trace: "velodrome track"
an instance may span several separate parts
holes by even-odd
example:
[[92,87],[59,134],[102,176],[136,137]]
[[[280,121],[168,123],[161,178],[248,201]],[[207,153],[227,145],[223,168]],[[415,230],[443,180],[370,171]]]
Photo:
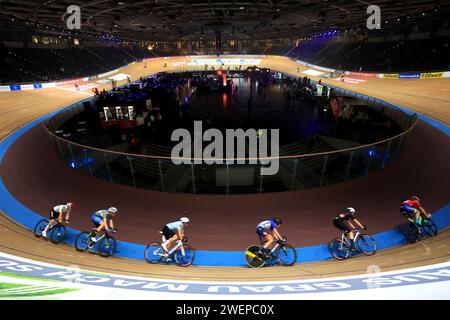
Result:
[[[378,265],[382,271],[394,270],[449,261],[450,249],[449,230],[444,231],[435,238],[411,245],[385,250],[370,258],[363,257],[341,262],[330,261],[297,265],[291,268],[277,268],[277,277],[273,278],[273,270],[269,268],[258,270],[251,270],[244,268],[192,267],[185,269],[169,266],[149,266],[142,261],[115,258],[106,260],[93,255],[83,255],[66,246],[55,246],[35,238],[30,231],[11,221],[3,214],[0,220],[2,231],[0,237],[1,251],[15,255],[64,265],[76,264],[85,269],[108,272],[177,279],[181,277],[193,279],[222,281],[239,280],[260,280],[270,275],[272,279],[299,279],[365,273],[369,265]],[[356,85],[338,82],[331,79],[321,81],[328,83],[394,103],[423,114],[448,126],[450,122],[450,79],[390,80],[372,78]],[[0,93],[0,137],[3,138],[27,123],[53,111],[83,99],[90,95],[89,91],[78,93],[69,85],[65,87],[29,91]],[[171,69],[171,62],[186,59],[181,57],[177,58],[148,60],[145,69],[142,64],[135,64],[121,70],[135,80],[140,76]],[[298,64],[285,58],[275,57],[265,57],[260,65],[292,75],[303,76],[297,72]],[[443,146],[444,156],[449,156],[448,144]],[[167,69],[162,67],[165,61],[168,65]],[[448,168],[442,167],[444,174]]]

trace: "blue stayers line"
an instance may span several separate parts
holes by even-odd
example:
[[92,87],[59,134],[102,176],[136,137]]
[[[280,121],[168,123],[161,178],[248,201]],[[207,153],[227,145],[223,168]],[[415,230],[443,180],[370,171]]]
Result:
[[[44,217],[32,211],[19,202],[8,192],[0,176],[0,209],[6,214],[16,221],[33,231],[37,222]],[[244,251],[208,251],[202,250],[196,252],[195,265],[204,266],[242,266],[246,265],[244,258]],[[332,259],[327,245],[318,245],[309,247],[297,248],[298,258],[298,262],[309,262]],[[14,132],[6,138],[0,144],[0,164],[9,147],[18,139],[34,126],[55,115],[60,111],[55,111],[28,124]],[[406,243],[404,236],[398,228],[373,235],[377,242],[378,249],[384,249]],[[118,241],[117,246],[116,256],[141,260],[145,259],[144,258],[145,245],[126,242]],[[437,224],[440,230],[450,225],[450,203],[437,211],[433,215],[433,219]],[[425,121],[447,134],[448,137],[450,132],[448,127],[424,116],[420,115],[421,120]],[[74,245],[74,241],[80,231],[67,227],[68,235],[64,242],[69,245]],[[90,98],[65,108],[64,110],[72,108],[82,102],[90,100]],[[403,108],[396,106],[409,113],[413,113]]]

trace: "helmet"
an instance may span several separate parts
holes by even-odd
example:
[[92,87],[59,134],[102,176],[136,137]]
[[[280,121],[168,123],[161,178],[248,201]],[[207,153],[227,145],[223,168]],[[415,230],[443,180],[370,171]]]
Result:
[[414,200],[420,201],[420,198],[417,196],[412,196],[411,199]]
[[280,218],[276,217],[272,219],[277,225],[281,225],[282,224],[282,220]]
[[108,210],[109,212],[113,214],[117,214],[118,211],[117,208],[113,207],[110,207]]
[[75,203],[73,202],[67,202],[69,203],[65,204],[71,208],[74,208],[75,207]]
[[348,207],[346,210],[347,213],[354,217],[356,212],[356,210],[352,207]]
[[186,217],[181,217],[180,220],[183,224],[189,223],[190,221],[190,219]]

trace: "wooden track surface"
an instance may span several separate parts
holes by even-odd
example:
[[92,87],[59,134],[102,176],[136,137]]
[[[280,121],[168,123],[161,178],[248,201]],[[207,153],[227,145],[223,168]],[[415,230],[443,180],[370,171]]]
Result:
[[[77,264],[84,269],[115,273],[123,273],[163,278],[175,278],[224,281],[241,280],[266,280],[269,276],[273,278],[274,273],[272,268],[253,270],[245,268],[223,268],[191,267],[186,269],[172,266],[150,266],[141,261],[114,258],[106,260],[91,254],[81,254],[64,245],[56,246],[35,238],[30,231],[23,228],[2,215],[0,219],[0,251],[33,259],[64,265]],[[277,279],[303,279],[363,273],[369,265],[377,265],[384,271],[448,261],[450,256],[450,246],[449,229],[434,238],[426,240],[417,244],[385,250],[372,257],[361,257],[342,262],[330,261],[297,265],[291,268],[277,268]],[[423,114],[448,125],[450,124],[450,79],[413,79],[403,80],[369,79],[364,83],[356,84],[341,83],[327,78],[323,82],[368,95],[402,106]],[[0,139],[29,122],[60,108],[86,98],[91,92],[76,92],[68,85],[61,88],[52,88],[39,90],[12,92],[0,92]],[[138,63],[122,69],[121,72],[130,75],[132,80],[155,72],[176,69],[170,66],[172,62],[185,60],[184,56],[175,58],[149,60],[145,69],[143,63]],[[260,65],[293,75],[304,76],[296,71],[299,65],[292,61],[281,57],[265,57]],[[169,67],[162,68],[165,61]],[[117,84],[122,85],[126,81],[122,81]],[[300,71],[305,69],[301,66]]]
[[167,279],[210,281],[238,281],[299,280],[365,274],[368,268],[378,267],[381,272],[417,267],[425,265],[450,261],[450,228],[440,233],[435,237],[410,245],[397,247],[382,251],[371,257],[356,257],[343,261],[330,260],[321,262],[298,264],[291,267],[271,267],[255,269],[244,267],[204,267],[192,266],[184,268],[173,265],[151,265],[143,261],[119,258],[103,258],[91,253],[80,253],[73,248],[65,245],[54,245],[48,241],[34,237],[33,233],[14,222],[3,214],[0,214],[0,251],[30,259],[65,266],[77,265],[80,269],[106,273]]

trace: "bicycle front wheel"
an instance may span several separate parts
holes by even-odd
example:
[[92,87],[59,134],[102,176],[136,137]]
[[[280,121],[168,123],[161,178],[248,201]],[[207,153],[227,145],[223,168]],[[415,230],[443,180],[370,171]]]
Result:
[[265,260],[258,254],[260,247],[255,245],[249,246],[245,253],[245,257],[247,265],[252,268],[257,268],[261,267],[265,264]]
[[276,256],[280,263],[285,266],[292,266],[297,260],[297,253],[295,249],[290,245],[286,244],[282,244],[276,251]]
[[340,239],[333,239],[329,246],[329,249],[333,257],[338,260],[343,260],[347,258],[348,258],[350,250],[349,249],[348,245]]
[[75,246],[76,250],[83,252],[85,252],[89,247],[89,245],[91,242],[89,235],[89,232],[83,232],[79,234],[75,240]]
[[67,234],[67,230],[65,226],[60,224],[59,224],[55,227],[54,227],[50,236],[51,242],[55,244],[57,244],[61,242],[65,239]]
[[47,219],[41,219],[36,225],[34,229],[34,234],[36,237],[40,237],[42,236],[42,232],[46,229],[45,228],[49,222]]
[[104,257],[108,257],[114,254],[116,249],[116,241],[113,237],[109,236],[105,236],[104,238],[100,240],[100,242],[98,246],[98,251],[100,255]]
[[375,254],[377,250],[377,246],[375,241],[372,236],[364,234],[361,234],[358,238],[356,242],[356,247],[365,255],[370,256]]
[[162,258],[162,254],[164,253],[163,248],[162,248],[160,243],[156,242],[153,242],[148,244],[145,250],[145,260],[150,263],[154,264],[160,262]]
[[181,248],[176,251],[174,256],[176,263],[180,266],[185,267],[189,266],[193,263],[195,256],[195,250],[187,244],[183,244],[184,256]]
[[436,223],[430,219],[424,219],[422,225],[422,230],[427,234],[432,237],[436,236],[438,231],[438,229]]

